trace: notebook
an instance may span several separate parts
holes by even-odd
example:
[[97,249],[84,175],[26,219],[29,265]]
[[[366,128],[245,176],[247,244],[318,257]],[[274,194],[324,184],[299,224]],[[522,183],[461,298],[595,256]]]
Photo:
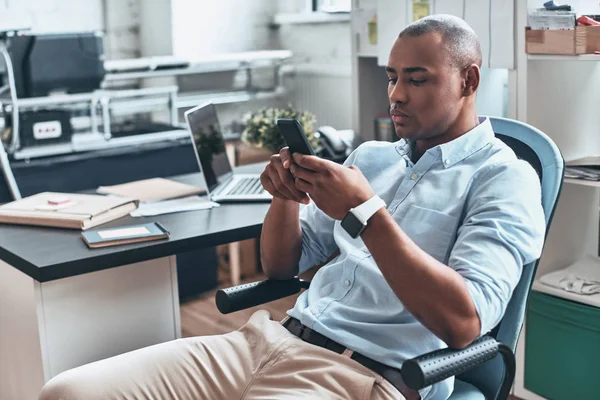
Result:
[[136,199],[89,194],[75,194],[51,192],[44,192],[8,203],[0,206],[0,223],[7,223],[77,229],[85,230],[122,217],[137,209],[139,203]]
[[143,242],[168,238],[170,234],[165,227],[156,221],[151,223],[126,226],[88,231],[81,233],[83,241],[91,248],[96,248],[135,243]]
[[202,188],[162,178],[152,178],[128,183],[110,186],[100,186],[97,190],[98,193],[115,195],[132,198],[145,202],[151,202],[203,194],[207,192]]

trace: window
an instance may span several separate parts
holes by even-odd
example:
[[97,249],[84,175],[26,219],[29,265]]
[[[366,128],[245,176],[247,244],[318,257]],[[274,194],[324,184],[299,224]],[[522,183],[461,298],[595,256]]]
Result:
[[316,11],[332,13],[347,12],[351,12],[351,0],[312,0],[312,11]]

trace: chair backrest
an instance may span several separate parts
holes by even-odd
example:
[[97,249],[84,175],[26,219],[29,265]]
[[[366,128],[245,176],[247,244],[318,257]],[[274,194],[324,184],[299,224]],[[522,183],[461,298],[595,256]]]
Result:
[[[564,167],[564,160],[558,148],[550,138],[539,130],[527,124],[513,120],[495,117],[490,117],[491,124],[497,137],[509,146],[519,158],[529,162],[536,171],[540,177],[541,185],[542,204],[547,224],[546,231],[547,236],[562,186]],[[517,343],[522,326],[529,292],[539,263],[539,259],[523,267],[523,273],[508,305],[504,317],[500,323],[491,333],[497,340],[508,346],[515,352]],[[504,365],[499,355],[496,358],[477,367],[470,371],[457,377],[461,380],[473,384],[488,398],[495,398],[504,377]]]

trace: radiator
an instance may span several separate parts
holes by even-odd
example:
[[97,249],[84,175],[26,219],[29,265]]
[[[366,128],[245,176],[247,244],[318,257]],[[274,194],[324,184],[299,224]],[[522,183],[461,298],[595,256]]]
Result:
[[329,125],[337,129],[350,129],[352,125],[352,101],[351,70],[350,66],[303,64],[296,64],[291,72],[286,75],[286,86],[290,86],[289,101],[297,110],[309,111],[316,115],[317,126]]

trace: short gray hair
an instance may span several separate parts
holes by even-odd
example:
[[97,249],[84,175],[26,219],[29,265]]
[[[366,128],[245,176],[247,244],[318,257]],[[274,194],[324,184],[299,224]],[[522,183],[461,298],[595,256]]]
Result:
[[399,34],[399,38],[406,36],[414,37],[430,33],[438,33],[442,38],[447,48],[450,62],[455,68],[463,68],[474,63],[481,67],[482,59],[481,48],[479,40],[473,29],[462,19],[453,15],[441,14],[437,14],[422,18],[410,24]]

